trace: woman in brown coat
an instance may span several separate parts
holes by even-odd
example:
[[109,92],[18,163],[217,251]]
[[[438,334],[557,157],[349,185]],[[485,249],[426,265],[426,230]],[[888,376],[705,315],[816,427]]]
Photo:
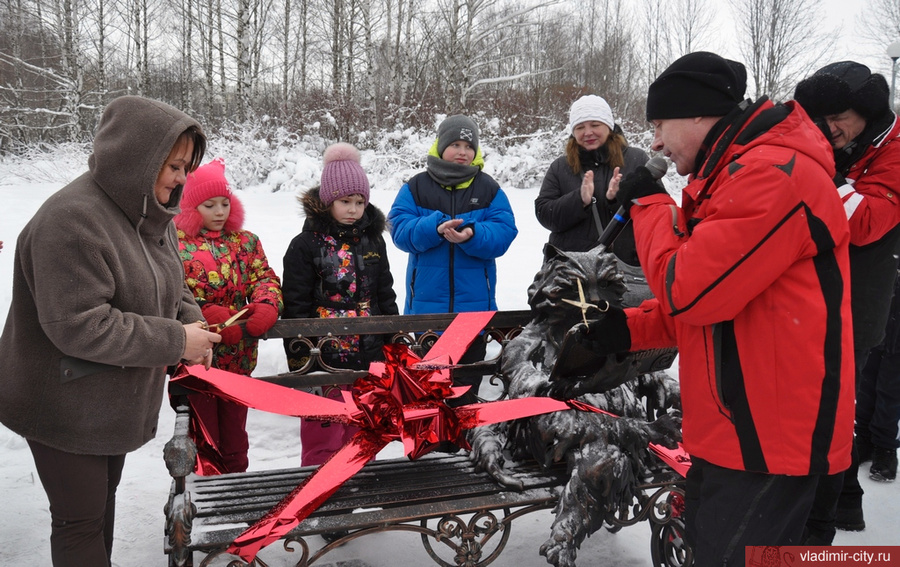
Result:
[[128,95],[114,100],[106,107],[96,133],[88,171],[51,196],[23,229],[16,244],[11,307],[0,341],[0,423],[27,439],[51,507],[51,553],[54,566],[109,566],[112,546],[116,490],[126,455],[155,437],[167,367],[181,362],[210,364],[212,347],[221,337],[202,329],[202,314],[186,287],[172,219],[178,211],[185,175],[201,162],[206,140],[197,122],[171,105]]

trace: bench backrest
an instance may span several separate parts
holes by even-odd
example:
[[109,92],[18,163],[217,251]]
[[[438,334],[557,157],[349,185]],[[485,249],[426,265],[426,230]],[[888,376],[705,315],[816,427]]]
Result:
[[[298,350],[305,347],[310,353],[309,360],[302,368],[289,372],[272,376],[260,376],[254,378],[294,388],[309,388],[334,384],[351,384],[357,379],[367,374],[366,370],[345,370],[329,367],[321,358],[322,348],[332,336],[378,334],[386,336],[386,342],[406,344],[419,356],[423,356],[455,318],[456,313],[442,314],[412,315],[388,315],[365,317],[285,319],[277,322],[261,339],[288,339],[287,348]],[[533,316],[529,310],[496,312],[486,327],[483,335],[475,340],[496,341],[502,351],[508,341],[517,336]],[[483,362],[465,365],[451,370],[451,376],[497,376],[500,380],[500,355]]]

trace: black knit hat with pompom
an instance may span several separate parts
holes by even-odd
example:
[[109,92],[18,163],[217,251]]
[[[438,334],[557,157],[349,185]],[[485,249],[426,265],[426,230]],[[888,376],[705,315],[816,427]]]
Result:
[[867,66],[853,61],[840,61],[824,66],[809,77],[800,82],[795,89],[794,98],[812,118],[816,118],[833,115],[852,109],[861,115],[867,122],[879,118],[889,111],[889,87],[883,75],[871,72]]

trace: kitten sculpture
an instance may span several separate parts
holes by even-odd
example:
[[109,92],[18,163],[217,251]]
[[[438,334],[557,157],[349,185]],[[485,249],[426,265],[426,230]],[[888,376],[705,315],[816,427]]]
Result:
[[[680,439],[680,395],[677,381],[661,370],[637,376],[630,356],[609,357],[595,370],[604,380],[585,379],[581,384],[610,383],[606,378],[617,373],[622,385],[605,392],[582,391],[578,384],[569,386],[567,395],[621,417],[571,410],[471,430],[469,439],[473,449],[470,456],[478,469],[488,471],[498,482],[515,487],[519,483],[502,470],[507,459],[522,460],[530,457],[544,464],[566,460],[570,474],[557,505],[549,539],[539,549],[549,563],[559,567],[575,567],[576,551],[586,536],[600,528],[608,514],[631,504],[640,490],[637,486],[648,476],[649,466],[657,464],[647,448],[650,441],[671,447]],[[583,288],[584,302],[598,305],[605,301],[617,306],[633,306],[650,295],[640,270],[619,262],[613,254],[598,251],[564,252],[547,245],[544,264],[529,289],[529,302],[533,316],[522,332],[505,346],[501,367],[511,398],[548,395],[555,386],[554,396],[560,397],[560,386],[548,380],[566,332],[583,318],[581,309],[562,300],[579,300],[578,280]]]

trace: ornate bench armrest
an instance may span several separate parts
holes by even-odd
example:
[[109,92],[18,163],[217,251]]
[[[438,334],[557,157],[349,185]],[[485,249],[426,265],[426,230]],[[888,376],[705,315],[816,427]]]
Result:
[[176,394],[171,387],[172,403],[176,413],[174,432],[172,437],[164,446],[163,455],[168,471],[176,483],[175,492],[180,494],[184,488],[184,478],[194,470],[197,456],[197,449],[189,435],[190,415],[190,409],[185,395],[180,393]]

